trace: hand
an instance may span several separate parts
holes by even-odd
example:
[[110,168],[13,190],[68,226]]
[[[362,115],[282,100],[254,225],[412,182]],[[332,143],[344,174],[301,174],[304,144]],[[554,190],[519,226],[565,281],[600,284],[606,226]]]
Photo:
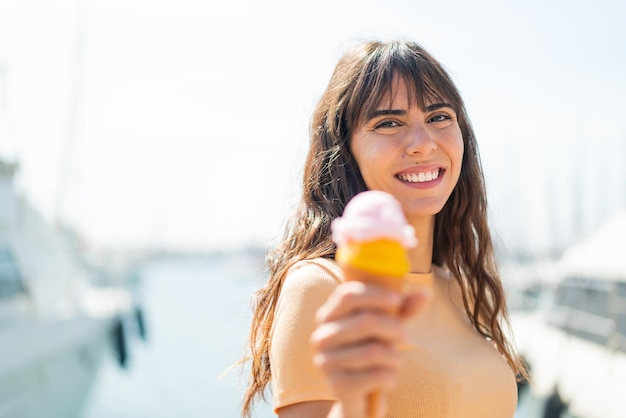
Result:
[[[425,292],[402,295],[376,285],[355,281],[350,281],[341,284],[331,295],[326,303],[318,310],[316,318],[318,326],[311,336],[311,342],[315,351],[314,362],[326,376],[332,389],[339,400],[333,411],[344,418],[368,418],[368,397],[375,392],[387,392],[395,386],[400,364],[400,356],[396,349],[396,345],[405,341],[404,321],[418,313],[424,306],[429,294]],[[378,413],[381,417],[386,409],[382,401]]]

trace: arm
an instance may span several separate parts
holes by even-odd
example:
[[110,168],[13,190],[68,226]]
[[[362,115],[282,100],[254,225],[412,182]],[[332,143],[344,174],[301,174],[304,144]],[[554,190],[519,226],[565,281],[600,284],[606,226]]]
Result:
[[272,392],[274,408],[283,415],[299,408],[291,406],[326,401],[332,404],[336,399],[322,373],[313,363],[314,351],[308,340],[316,327],[315,314],[341,282],[339,277],[340,271],[332,271],[325,267],[334,267],[331,261],[320,263],[320,262],[307,261],[299,263],[291,269],[283,285],[277,306],[271,336],[270,361],[272,369]]

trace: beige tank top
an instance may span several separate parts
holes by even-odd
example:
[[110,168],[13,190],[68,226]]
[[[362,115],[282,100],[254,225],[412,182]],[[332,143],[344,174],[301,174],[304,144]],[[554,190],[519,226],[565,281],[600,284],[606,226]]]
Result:
[[[514,374],[494,345],[467,326],[454,319],[456,314],[448,305],[424,314],[408,325],[415,334],[415,340],[400,347],[403,363],[397,387],[387,395],[388,418],[450,418],[454,417],[473,418],[510,418],[514,416],[517,402],[517,392]],[[272,331],[270,356],[274,405],[276,411],[282,407],[300,402],[335,399],[323,376],[312,363],[312,351],[308,340],[315,327],[314,317],[317,310],[342,281],[341,270],[331,259],[316,259],[298,263],[291,269],[281,290]],[[407,291],[426,278],[421,275],[410,275],[404,284]],[[446,286],[446,283],[438,283],[435,279],[435,286]]]

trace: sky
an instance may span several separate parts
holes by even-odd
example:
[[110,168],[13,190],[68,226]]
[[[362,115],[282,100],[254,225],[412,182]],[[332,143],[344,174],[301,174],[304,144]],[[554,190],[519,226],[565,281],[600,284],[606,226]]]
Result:
[[296,205],[311,113],[343,51],[360,39],[410,39],[419,42],[444,64],[459,87],[477,135],[489,194],[490,218],[498,241],[512,252],[543,253],[584,237],[626,204],[626,3],[618,0],[492,1],[318,1],[305,4],[283,0],[256,1],[128,0],[1,0],[0,15],[0,156],[20,162],[16,183],[20,192],[49,219],[73,225],[93,246],[106,247],[214,250],[267,245],[280,235],[285,220]]

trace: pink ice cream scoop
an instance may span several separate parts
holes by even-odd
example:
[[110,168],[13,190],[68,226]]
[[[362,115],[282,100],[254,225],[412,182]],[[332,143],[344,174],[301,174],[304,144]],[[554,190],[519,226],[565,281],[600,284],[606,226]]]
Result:
[[359,194],[352,198],[346,206],[342,217],[335,219],[332,224],[333,239],[338,246],[344,245],[350,241],[370,241],[385,238],[398,241],[405,247],[413,247],[417,245],[414,228],[407,223],[401,206],[397,199],[388,193],[376,190],[370,190]]
[[372,190],[360,193],[349,201],[342,216],[334,220],[331,225],[333,239],[337,246],[336,261],[343,267],[346,279],[350,280],[353,272],[358,276],[363,276],[363,272],[368,273],[371,280],[375,276],[380,276],[381,283],[396,289],[402,284],[397,280],[393,283],[389,283],[389,278],[400,278],[406,275],[410,268],[406,250],[417,245],[414,228],[407,223],[400,203],[391,194],[381,191]]

